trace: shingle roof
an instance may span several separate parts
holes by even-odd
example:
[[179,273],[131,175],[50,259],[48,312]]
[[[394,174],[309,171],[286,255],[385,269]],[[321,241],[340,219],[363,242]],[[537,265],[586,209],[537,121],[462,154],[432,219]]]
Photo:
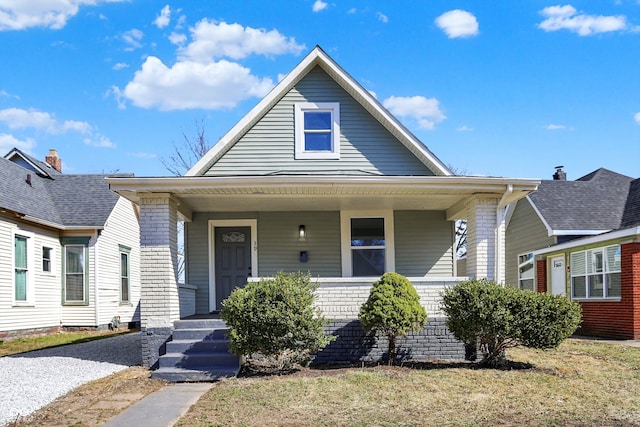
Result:
[[[594,230],[613,230],[621,228],[624,223],[623,218],[631,218],[638,213],[632,207],[626,208],[630,197],[633,178],[602,168],[597,170],[574,181],[552,180],[543,180],[537,190],[528,196],[550,227],[555,230],[577,231]],[[625,215],[626,210],[632,213]],[[636,210],[638,201],[636,200]]]
[[[81,227],[94,228],[103,226],[118,200],[119,196],[110,190],[105,178],[114,174],[78,175],[52,174],[51,176],[41,176],[22,166],[4,158],[0,158],[0,209],[6,209],[61,228],[70,227]],[[31,175],[31,185],[27,181],[27,174]],[[118,176],[133,176],[129,174],[118,174]]]
[[625,207],[623,215],[622,221],[621,228],[630,227],[640,225],[640,178],[631,182],[630,186],[629,195]]

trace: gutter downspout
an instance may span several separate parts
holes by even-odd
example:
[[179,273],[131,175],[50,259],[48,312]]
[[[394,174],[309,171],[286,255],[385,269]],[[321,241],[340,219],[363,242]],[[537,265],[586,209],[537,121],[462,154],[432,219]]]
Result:
[[100,234],[98,230],[95,231],[94,256],[93,260],[94,266],[94,293],[95,315],[95,323],[97,328],[100,324],[100,319],[99,296],[99,261],[98,263],[99,255],[99,236]]
[[503,243],[503,234],[502,229],[504,228],[505,212],[506,200],[513,192],[513,184],[508,184],[505,192],[498,203],[496,210],[495,252],[494,267],[495,276],[494,279],[497,283],[504,283],[505,279],[505,268],[506,259],[503,263],[501,256],[503,255],[501,250]]

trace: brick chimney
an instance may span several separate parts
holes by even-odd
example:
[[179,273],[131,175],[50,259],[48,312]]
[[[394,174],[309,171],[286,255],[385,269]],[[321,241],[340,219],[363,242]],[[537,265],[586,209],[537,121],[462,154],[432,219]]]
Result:
[[566,172],[565,172],[561,169],[565,166],[557,166],[555,167],[556,171],[553,175],[553,180],[557,180],[566,181]]
[[58,155],[58,154],[57,150],[53,149],[49,149],[48,155],[45,158],[45,162],[51,166],[59,172],[62,172],[62,162]]

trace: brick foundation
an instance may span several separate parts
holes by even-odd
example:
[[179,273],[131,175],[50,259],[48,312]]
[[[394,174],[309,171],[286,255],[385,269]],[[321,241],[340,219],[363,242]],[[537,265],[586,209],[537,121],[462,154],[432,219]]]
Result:
[[[326,333],[337,336],[335,340],[317,354],[313,364],[333,364],[366,361],[380,362],[387,359],[388,342],[386,338],[365,333],[359,321],[351,319],[334,320],[324,328]],[[417,333],[410,333],[405,337],[397,339],[397,360],[431,360],[435,359],[458,360],[470,359],[464,344],[454,338],[446,326],[444,318],[429,318],[424,329]]]

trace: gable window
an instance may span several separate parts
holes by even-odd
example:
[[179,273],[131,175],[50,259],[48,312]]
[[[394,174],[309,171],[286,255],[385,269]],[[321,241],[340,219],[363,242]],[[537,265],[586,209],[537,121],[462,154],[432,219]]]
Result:
[[532,252],[527,254],[519,255],[518,258],[518,279],[519,289],[534,290],[534,258]]
[[63,302],[66,304],[75,305],[79,304],[84,305],[88,304],[88,248],[89,238],[69,238],[64,240],[63,273],[64,271],[63,282]]
[[126,303],[130,302],[130,248],[122,246],[120,246],[120,299],[121,303]]
[[619,244],[606,247],[571,253],[571,279],[572,297],[577,299],[618,298],[621,296],[621,263],[620,259],[621,251]]
[[42,247],[42,271],[45,272],[52,272],[52,255],[53,249],[49,247]]
[[295,103],[295,159],[340,159],[340,111],[338,103]]
[[33,295],[33,242],[32,236],[28,233],[14,234],[14,275],[13,279],[14,285],[14,291],[13,300],[16,305],[32,303]]

